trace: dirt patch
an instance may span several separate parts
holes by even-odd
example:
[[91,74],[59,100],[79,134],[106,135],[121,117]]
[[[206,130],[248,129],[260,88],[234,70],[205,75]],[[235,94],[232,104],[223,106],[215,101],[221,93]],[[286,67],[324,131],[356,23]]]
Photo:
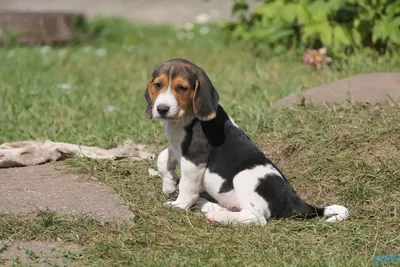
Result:
[[384,167],[383,166],[384,164],[387,159],[399,153],[399,151],[397,147],[392,143],[388,141],[383,141],[383,142],[375,144],[369,144],[367,143],[359,146],[361,147],[356,151],[359,156],[370,166],[376,168]]
[[283,108],[299,105],[316,104],[314,105],[325,104],[340,104],[350,102],[362,102],[373,103],[389,101],[400,101],[400,73],[375,73],[371,74],[364,74],[347,78],[327,84],[312,88],[283,98],[272,105],[272,108]]
[[4,244],[0,251],[0,263],[5,264],[5,266],[13,266],[12,263],[18,263],[24,266],[68,266],[72,260],[79,258],[80,252],[82,248],[77,245],[53,242],[41,242],[37,241],[27,242],[17,241],[10,244]]
[[56,164],[41,165],[17,168],[0,169],[0,213],[31,213],[46,209],[63,213],[88,215],[99,221],[108,222],[118,220],[130,220],[134,218],[134,214],[117,194],[107,186],[94,182],[79,181],[80,177],[76,174],[58,170],[55,168]]

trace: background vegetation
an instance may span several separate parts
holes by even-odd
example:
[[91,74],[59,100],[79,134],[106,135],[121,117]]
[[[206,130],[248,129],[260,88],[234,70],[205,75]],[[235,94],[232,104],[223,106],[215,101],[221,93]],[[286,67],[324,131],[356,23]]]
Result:
[[284,53],[288,50],[303,50],[307,48],[317,48],[326,47],[331,54],[342,57],[356,50],[368,49],[370,53],[383,53],[388,51],[392,52],[399,48],[400,44],[400,2],[396,0],[304,0],[297,1],[289,0],[265,0],[263,5],[252,12],[248,12],[248,5],[245,0],[236,0],[233,9],[233,13],[238,15],[240,19],[236,22],[228,23],[223,26],[230,31],[234,37],[251,42],[256,48],[272,54]]

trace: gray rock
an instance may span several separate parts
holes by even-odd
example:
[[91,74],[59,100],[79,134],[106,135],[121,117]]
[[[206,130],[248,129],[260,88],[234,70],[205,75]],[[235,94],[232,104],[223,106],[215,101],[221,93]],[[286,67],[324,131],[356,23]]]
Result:
[[67,214],[86,215],[103,222],[132,220],[134,218],[134,214],[119,196],[111,188],[96,182],[78,181],[79,176],[75,174],[57,170],[55,169],[54,164],[46,164],[34,166],[16,168],[0,169],[0,213],[7,214],[35,213],[41,210],[49,210]]
[[400,73],[379,73],[363,74],[347,78],[327,84],[308,89],[298,93],[287,96],[274,103],[271,107],[275,109],[290,107],[295,106],[300,104],[303,105],[311,104],[315,105],[328,104],[340,104],[348,102],[360,102],[375,103],[387,101],[400,101]]

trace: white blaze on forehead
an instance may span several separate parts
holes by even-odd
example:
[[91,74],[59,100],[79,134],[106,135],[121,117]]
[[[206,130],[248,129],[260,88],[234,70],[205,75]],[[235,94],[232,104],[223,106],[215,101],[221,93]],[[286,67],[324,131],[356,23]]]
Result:
[[168,117],[174,117],[179,111],[179,106],[177,101],[175,97],[172,93],[171,87],[172,79],[172,75],[173,67],[171,67],[169,74],[168,89],[164,92],[159,94],[153,106],[153,111],[152,109],[153,117],[155,118],[159,118],[161,117],[157,110],[157,106],[161,104],[165,105],[169,107],[169,112],[165,115]]
[[172,76],[173,66],[172,66],[169,73],[169,82],[167,91],[171,91]]

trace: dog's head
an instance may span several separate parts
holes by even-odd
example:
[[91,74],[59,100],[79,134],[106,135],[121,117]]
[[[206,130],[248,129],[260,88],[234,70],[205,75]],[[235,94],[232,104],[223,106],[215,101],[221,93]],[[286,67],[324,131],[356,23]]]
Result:
[[203,69],[188,61],[183,59],[171,59],[156,67],[148,82],[145,92],[145,98],[148,104],[145,113],[148,118],[154,118],[170,120],[179,120],[189,111],[193,110],[196,117],[204,122],[215,118],[219,100],[219,96]]

